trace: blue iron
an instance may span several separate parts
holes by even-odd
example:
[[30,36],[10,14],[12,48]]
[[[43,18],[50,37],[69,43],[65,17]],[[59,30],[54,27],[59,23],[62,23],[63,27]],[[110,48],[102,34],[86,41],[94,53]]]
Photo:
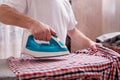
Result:
[[24,53],[31,55],[34,57],[52,57],[61,56],[69,54],[69,52],[67,48],[63,42],[59,39],[57,35],[53,35],[49,41],[48,42],[35,40],[33,35],[29,35],[25,45],[23,46],[25,46],[24,51]]

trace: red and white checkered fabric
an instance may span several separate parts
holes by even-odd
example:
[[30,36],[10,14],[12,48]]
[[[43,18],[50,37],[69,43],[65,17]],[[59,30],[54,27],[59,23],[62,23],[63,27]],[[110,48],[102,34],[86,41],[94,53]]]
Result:
[[43,80],[41,79],[48,80],[67,80],[71,79],[84,80],[89,80],[93,79],[102,80],[120,80],[120,74],[117,73],[120,73],[120,66],[118,60],[118,58],[119,54],[109,49],[108,49],[101,47],[99,49],[98,47],[98,52],[94,53],[90,50],[92,49],[79,50],[69,55],[57,57],[45,58],[34,58],[28,55],[22,56],[24,57],[18,58],[10,57],[8,60],[8,62],[9,66],[19,79],[40,80]]

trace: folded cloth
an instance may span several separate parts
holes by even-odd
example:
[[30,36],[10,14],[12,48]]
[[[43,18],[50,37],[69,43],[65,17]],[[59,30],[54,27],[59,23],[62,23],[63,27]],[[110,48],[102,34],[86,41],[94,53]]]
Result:
[[46,58],[35,58],[28,55],[25,55],[20,58],[16,58],[12,57],[8,58],[8,64],[10,68],[16,75],[20,80],[26,79],[33,80],[43,80],[41,79],[48,80],[69,80],[73,79],[88,80],[94,79],[94,78],[98,80],[116,80],[116,79],[120,80],[119,74],[116,73],[120,73],[120,69],[118,60],[119,54],[107,48],[101,47],[99,47],[97,52],[95,53],[90,49],[79,50],[74,52],[69,55],[56,57]]

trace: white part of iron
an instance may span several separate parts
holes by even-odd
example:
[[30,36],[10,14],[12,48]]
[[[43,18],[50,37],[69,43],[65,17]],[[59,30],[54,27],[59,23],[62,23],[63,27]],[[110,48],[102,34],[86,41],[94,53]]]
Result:
[[44,44],[42,43],[46,44],[50,44],[49,41],[43,41],[34,39],[34,41],[38,43],[39,44]]

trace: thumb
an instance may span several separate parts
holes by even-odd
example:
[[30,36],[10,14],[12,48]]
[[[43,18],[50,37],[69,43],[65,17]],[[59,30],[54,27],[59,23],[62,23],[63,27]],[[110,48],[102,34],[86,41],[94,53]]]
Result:
[[50,31],[52,35],[56,34],[56,31],[54,29],[50,28]]

